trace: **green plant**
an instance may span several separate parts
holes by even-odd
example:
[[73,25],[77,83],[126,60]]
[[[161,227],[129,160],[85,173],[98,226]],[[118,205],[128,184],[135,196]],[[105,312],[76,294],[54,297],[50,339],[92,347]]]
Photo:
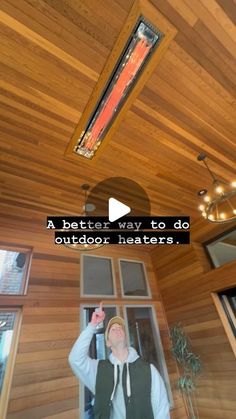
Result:
[[183,328],[180,323],[171,327],[170,332],[171,339],[172,345],[171,351],[178,364],[180,372],[180,376],[177,382],[178,387],[182,393],[187,406],[189,417],[192,419],[199,418],[196,405],[194,407],[194,392],[196,388],[195,379],[196,375],[200,373],[202,366],[200,358],[192,352],[191,342],[185,333]]

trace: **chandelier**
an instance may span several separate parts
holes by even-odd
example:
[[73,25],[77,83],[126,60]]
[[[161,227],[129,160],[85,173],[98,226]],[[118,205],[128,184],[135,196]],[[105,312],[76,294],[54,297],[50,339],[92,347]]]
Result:
[[212,179],[212,184],[209,189],[202,189],[198,192],[198,196],[202,199],[202,203],[199,207],[203,217],[211,222],[220,224],[223,223],[236,221],[236,180],[229,183],[225,181],[217,179],[210,169],[206,161],[206,156],[204,153],[200,153],[198,157],[197,156],[198,161],[202,161],[207,169]]
[[[82,184],[84,185],[81,185],[81,190],[84,191],[84,204],[82,208],[82,214],[81,212],[80,216],[86,216],[89,214],[87,213],[92,213],[96,208],[94,204],[91,204],[87,203],[87,199],[89,188],[90,190],[90,185],[86,184]],[[99,248],[104,246],[104,244],[67,244],[65,243],[64,245],[69,248],[78,251],[86,251],[95,250]]]

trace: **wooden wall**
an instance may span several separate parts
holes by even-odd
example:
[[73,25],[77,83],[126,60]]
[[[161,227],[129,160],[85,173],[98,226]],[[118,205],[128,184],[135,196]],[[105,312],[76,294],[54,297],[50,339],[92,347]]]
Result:
[[236,366],[235,357],[217,312],[211,296],[211,292],[230,287],[236,284],[236,261],[216,269],[211,268],[202,246],[198,243],[192,243],[191,245],[168,249],[159,247],[152,252],[153,265],[158,275],[158,287],[161,292],[169,326],[180,321],[191,339],[194,351],[201,357],[203,364],[203,372],[198,379],[197,401],[200,418],[208,419],[232,419],[236,414],[236,401],[235,397],[236,379]]
[[[12,224],[6,225],[1,230],[5,243],[33,247],[33,256],[27,295],[23,297],[1,297],[1,305],[23,305],[23,318],[8,407],[7,419],[37,419],[41,418],[54,419],[73,419],[78,418],[79,385],[68,365],[68,354],[79,332],[79,305],[81,301],[88,303],[92,300],[80,300],[80,254],[69,249],[53,246],[53,233],[22,222],[20,227],[12,220]],[[116,280],[118,280],[118,257],[122,257],[144,261],[150,281],[153,298],[151,302],[155,307],[159,323],[161,336],[171,382],[176,380],[176,366],[169,352],[169,342],[167,325],[164,310],[156,284],[156,280],[150,255],[145,251],[128,247],[109,246],[96,250],[96,255],[110,256],[114,258]],[[172,412],[172,418],[186,418],[182,400],[174,389],[175,408]],[[118,289],[118,298],[114,301],[121,306],[120,289]],[[131,303],[127,298],[126,303]]]

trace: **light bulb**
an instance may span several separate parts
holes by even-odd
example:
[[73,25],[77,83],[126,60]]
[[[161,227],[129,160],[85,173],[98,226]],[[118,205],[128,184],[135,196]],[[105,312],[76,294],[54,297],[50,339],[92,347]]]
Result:
[[205,207],[204,205],[200,205],[199,208],[200,211],[204,211]]
[[215,219],[214,216],[215,215],[210,214],[208,218],[208,219],[213,220]]
[[236,188],[236,180],[234,181],[232,181],[231,186],[234,188]]
[[236,209],[233,209],[233,214],[236,215]]
[[215,188],[215,192],[219,194],[221,194],[224,190],[222,186],[218,186]]
[[226,218],[226,214],[224,213],[220,213],[220,215],[219,215],[221,219],[225,219]]
[[204,201],[206,202],[210,202],[210,197],[208,195],[204,197]]
[[202,215],[205,219],[207,215],[205,211],[203,211],[202,214]]

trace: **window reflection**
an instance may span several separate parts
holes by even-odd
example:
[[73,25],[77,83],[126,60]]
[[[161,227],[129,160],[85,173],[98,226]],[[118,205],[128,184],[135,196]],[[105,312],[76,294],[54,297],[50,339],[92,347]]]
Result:
[[124,260],[120,260],[121,278],[124,296],[135,297],[149,297],[149,292],[145,272],[144,264],[141,262],[130,261]]
[[221,303],[227,317],[228,321],[233,333],[235,338],[236,338],[236,287],[233,287],[233,288],[222,291],[218,293]]
[[113,273],[112,264],[112,260],[109,258],[87,255],[83,255],[82,260],[82,268],[83,266],[82,275],[82,295],[91,296],[114,296],[115,293],[114,288]]
[[224,234],[209,243],[206,244],[206,248],[211,259],[212,263],[215,268],[217,268],[225,264],[233,261],[236,260],[236,228],[232,231]]
[[0,311],[0,395],[2,390],[4,378],[6,370],[7,362],[9,356],[13,334],[14,325],[16,313],[12,312]]
[[153,312],[151,307],[142,307],[126,307],[126,312],[128,324],[128,328],[130,340],[130,346],[134,347],[140,356],[147,361],[151,363],[156,367],[163,379],[165,383],[169,399],[171,405],[173,404],[170,385],[165,361],[164,354],[158,329],[155,324],[154,319]]
[[26,275],[27,265],[27,252],[22,252],[12,251],[0,249],[0,294],[18,294],[23,292],[24,280]]

